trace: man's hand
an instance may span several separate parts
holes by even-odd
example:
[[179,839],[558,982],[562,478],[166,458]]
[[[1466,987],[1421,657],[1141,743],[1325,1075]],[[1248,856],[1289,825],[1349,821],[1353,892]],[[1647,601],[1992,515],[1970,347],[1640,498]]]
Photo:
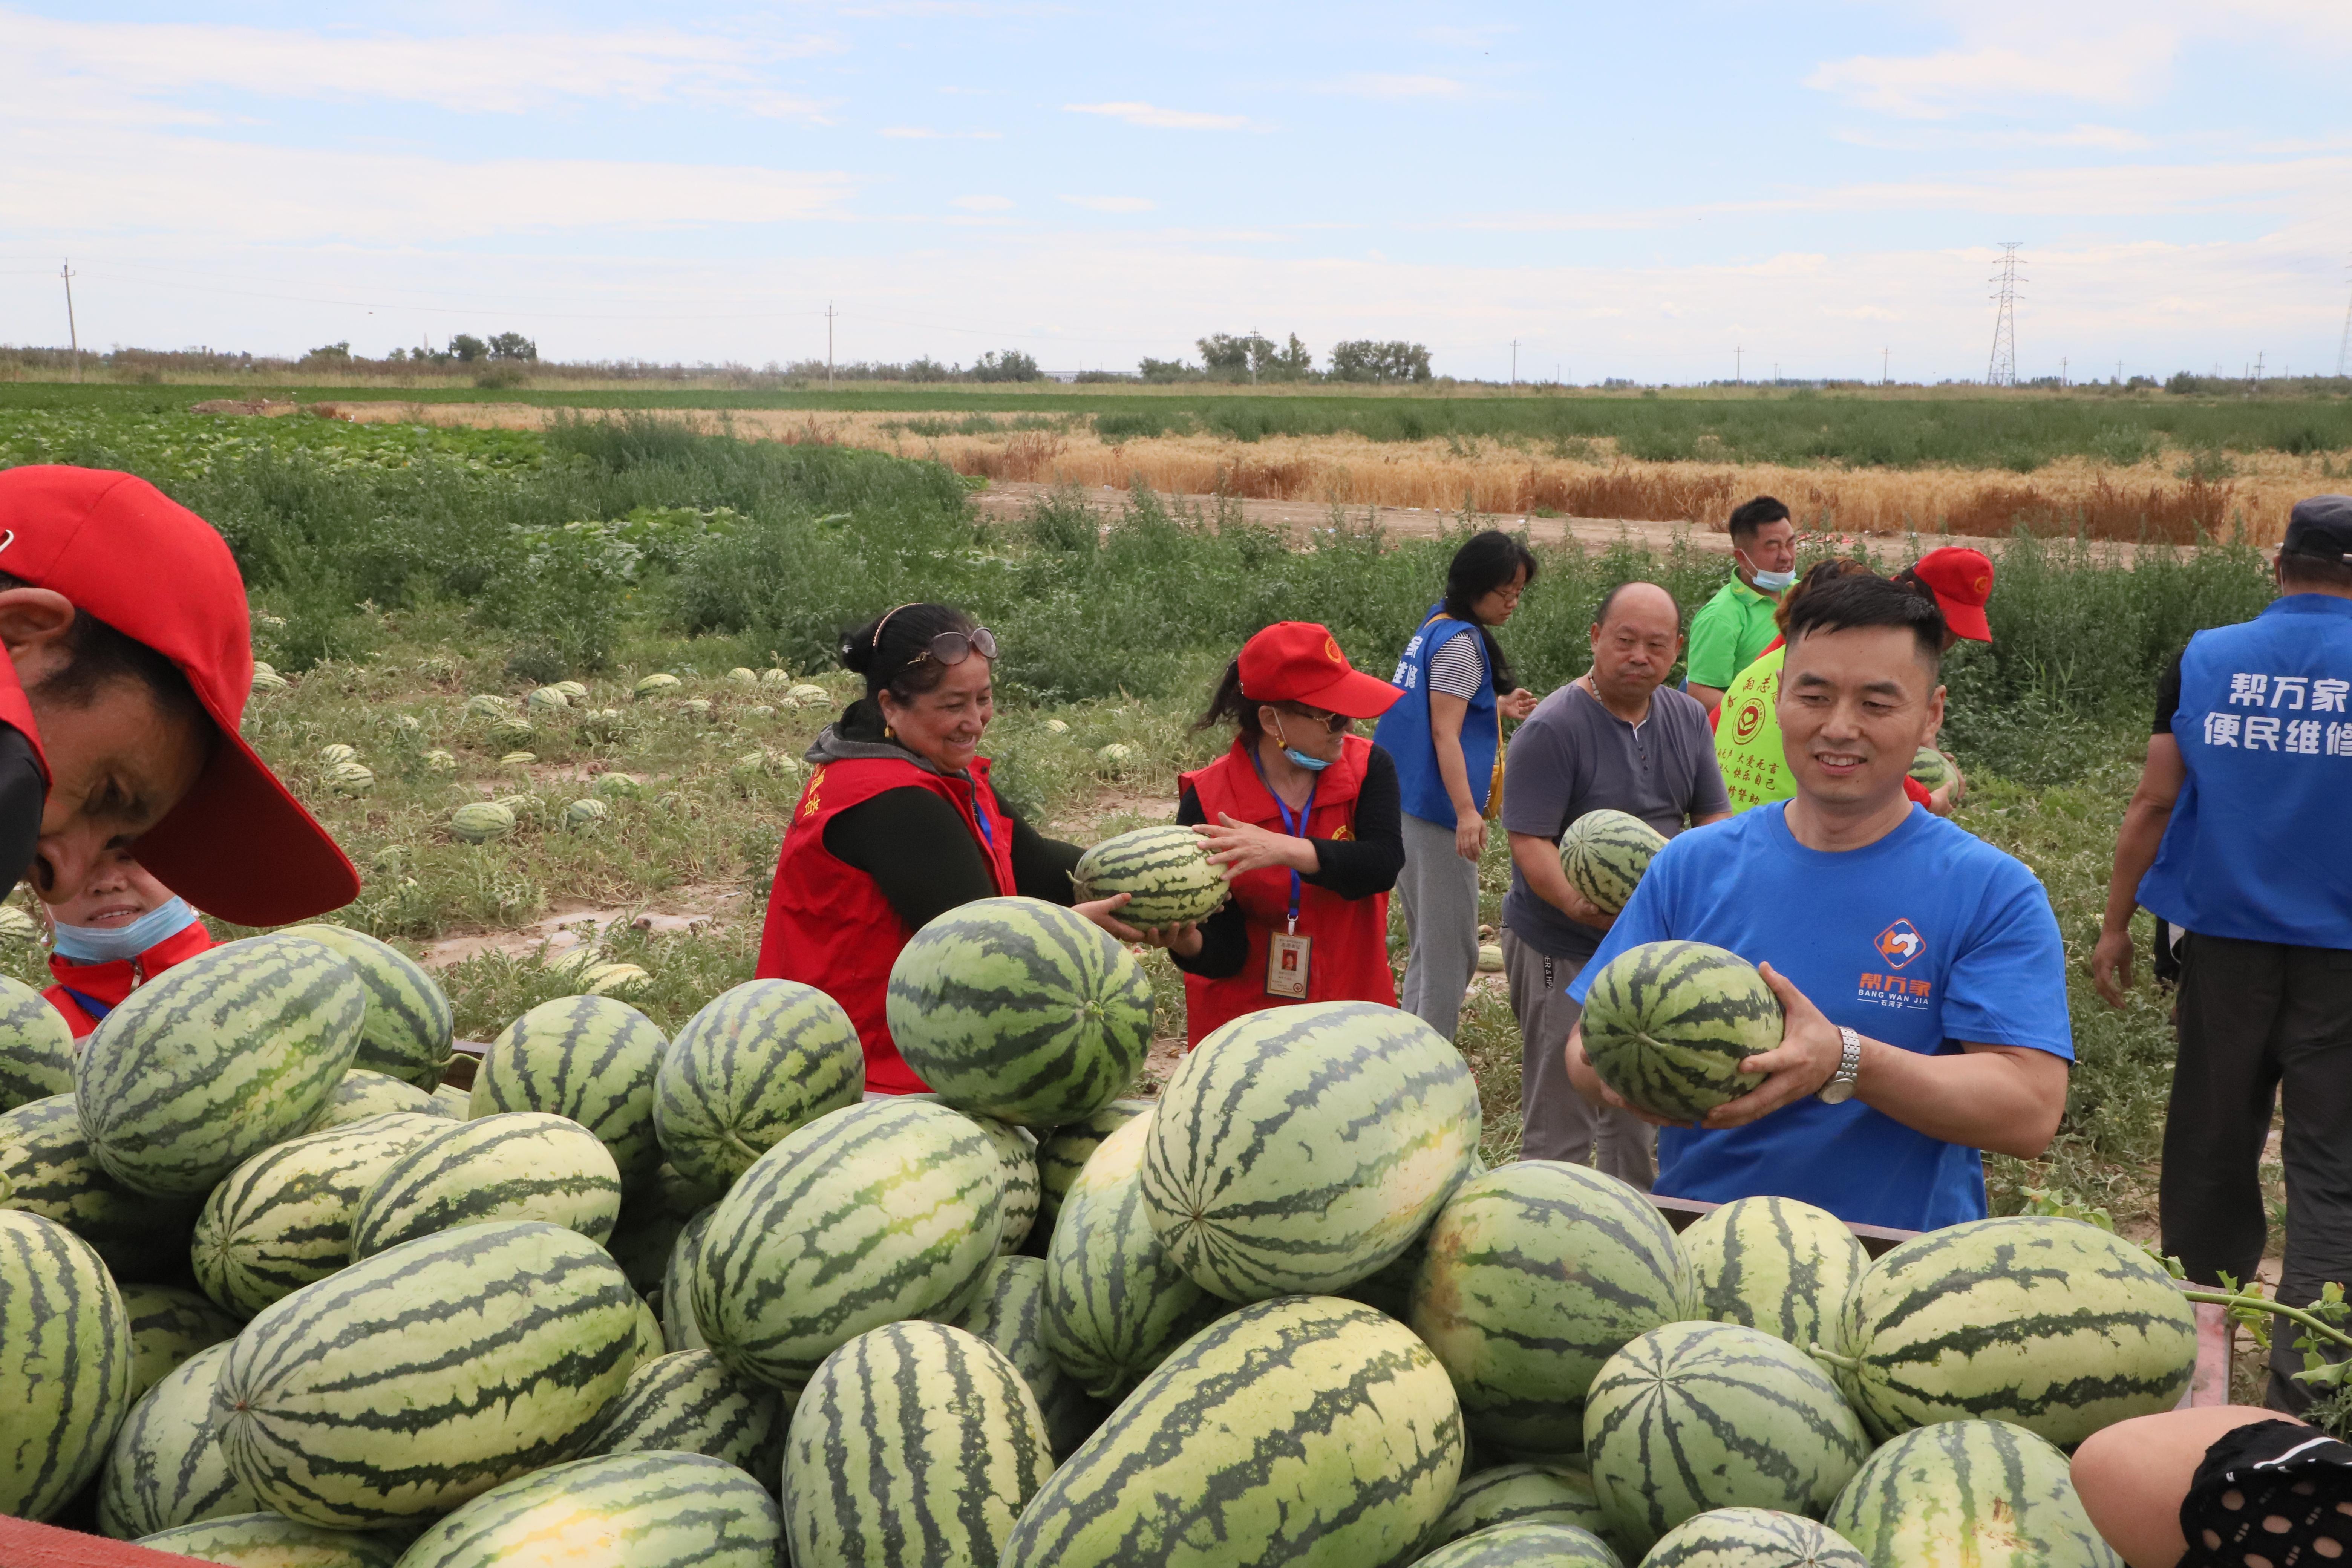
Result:
[[1564,897],[1558,905],[1570,919],[1583,924],[1605,931],[1612,926],[1619,916],[1619,912],[1603,910],[1586,898],[1570,883],[1564,886]]
[[1660,1127],[1685,1125],[1666,1119],[1628,1102],[1603,1080],[1593,1068],[1583,1048],[1580,1024],[1572,1026],[1565,1048],[1567,1064],[1572,1086],[1588,1100],[1600,1102],[1629,1112],[1643,1121]]
[[1715,1131],[1745,1125],[1798,1100],[1814,1094],[1833,1077],[1843,1058],[1843,1040],[1838,1029],[1801,991],[1766,962],[1759,970],[1783,1006],[1785,1029],[1779,1047],[1748,1057],[1739,1066],[1740,1072],[1762,1077],[1757,1087],[1710,1111],[1701,1125]]
[[1503,717],[1515,722],[1523,721],[1531,714],[1538,701],[1538,696],[1524,689],[1516,689],[1511,692],[1498,698],[1496,701],[1497,710]]
[[2126,1005],[2126,994],[2133,984],[2134,942],[2128,927],[2119,931],[2102,930],[2089,962],[2090,973],[2099,995],[2112,1007],[2120,1008]]
[[1461,858],[1475,864],[1483,857],[1487,835],[1487,825],[1483,816],[1474,810],[1465,811],[1457,805],[1456,811],[1455,848]]

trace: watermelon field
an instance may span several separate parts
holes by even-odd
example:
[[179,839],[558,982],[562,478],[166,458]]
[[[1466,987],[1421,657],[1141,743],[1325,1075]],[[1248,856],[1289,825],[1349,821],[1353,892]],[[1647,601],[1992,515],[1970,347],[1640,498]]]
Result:
[[[1190,727],[1234,647],[1267,620],[1323,619],[1361,666],[1384,668],[1434,593],[1451,542],[1385,539],[1339,513],[1309,542],[1138,496],[1109,522],[1069,499],[988,523],[948,469],[856,449],[742,442],[627,414],[521,432],[0,406],[0,462],[67,461],[142,472],[223,530],[250,583],[261,660],[247,731],[351,851],[365,888],[332,927],[247,932],[137,992],[77,1056],[25,987],[0,984],[0,1507],[219,1562],[448,1568],[536,1560],[663,1564],[1581,1564],[1593,1568],[1958,1563],[1990,1529],[2055,1563],[2113,1565],[2067,1479],[2063,1448],[2182,1395],[2197,1355],[2191,1305],[2145,1249],[2171,1047],[2164,998],[2110,1013],[2076,982],[2078,1071],[2049,1158],[1990,1162],[1997,1217],[1870,1255],[1844,1226],[1801,1204],[1749,1199],[1677,1232],[1622,1183],[1517,1153],[1518,1037],[1499,984],[1479,982],[1456,1044],[1395,1012],[1348,1003],[1255,1015],[1186,1058],[1176,973],[1048,905],[970,906],[929,927],[893,981],[893,1033],[938,1096],[860,1103],[864,1068],[845,1016],[818,992],[750,977],[768,881],[810,739],[853,692],[828,658],[839,629],[911,598],[963,604],[999,637],[998,784],[1052,832],[1087,844],[1170,816],[1176,773],[1223,748]],[[2227,546],[2111,558],[2024,540],[2002,554],[1990,646],[1955,653],[1947,742],[1973,781],[1958,820],[2036,868],[2079,962],[2095,936],[2115,824],[2138,769],[2154,671],[2191,630],[2251,616],[2269,596],[2260,555]],[[1720,583],[1719,556],[1550,549],[1505,640],[1530,689],[1578,674],[1591,608],[1615,583],[1650,577],[1694,607]],[[1080,958],[1007,982],[989,963],[1059,943]],[[32,985],[47,974],[19,923],[0,969]],[[1036,998],[976,1030],[972,995]],[[1507,870],[1498,841],[1482,872],[1490,921]],[[451,1037],[485,1053],[443,1081]]]

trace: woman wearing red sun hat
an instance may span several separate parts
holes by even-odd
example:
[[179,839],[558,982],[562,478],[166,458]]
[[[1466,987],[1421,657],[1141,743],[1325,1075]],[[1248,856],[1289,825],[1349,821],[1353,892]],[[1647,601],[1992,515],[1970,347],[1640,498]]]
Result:
[[1366,1001],[1393,1006],[1397,997],[1388,958],[1388,898],[1403,863],[1399,781],[1393,761],[1369,740],[1349,733],[1353,721],[1377,718],[1402,695],[1387,682],[1354,670],[1325,626],[1284,621],[1251,637],[1228,669],[1199,728],[1233,723],[1236,739],[1223,758],[1181,777],[1178,823],[1195,826],[1234,887],[1228,905],[1169,946],[1185,977],[1189,1046],[1232,1019],[1260,1009],[1305,1002]]

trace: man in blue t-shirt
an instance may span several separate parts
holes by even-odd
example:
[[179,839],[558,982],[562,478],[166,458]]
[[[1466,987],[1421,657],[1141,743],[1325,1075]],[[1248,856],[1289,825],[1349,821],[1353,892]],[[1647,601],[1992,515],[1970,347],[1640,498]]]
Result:
[[[1787,1015],[1781,1045],[1744,1063],[1759,1083],[1694,1127],[1670,1127],[1660,1135],[1657,1193],[1706,1201],[1771,1194],[1810,1201],[1851,1222],[1925,1230],[1986,1215],[1981,1149],[2033,1158],[2048,1146],[2063,1110],[2072,1052],[2063,942],[2045,891],[2023,864],[1908,802],[1902,784],[1917,749],[1937,733],[1945,703],[1938,678],[1944,622],[1934,602],[1874,576],[1853,576],[1812,589],[1791,611],[1777,712],[1797,796],[1675,837],[1659,853],[1593,959],[1570,989],[1577,1001],[1612,958],[1638,943],[1674,939],[1710,942],[1759,964]],[[1622,1105],[1584,1057],[1580,1026],[1567,1042],[1570,1075],[1583,1092]]]

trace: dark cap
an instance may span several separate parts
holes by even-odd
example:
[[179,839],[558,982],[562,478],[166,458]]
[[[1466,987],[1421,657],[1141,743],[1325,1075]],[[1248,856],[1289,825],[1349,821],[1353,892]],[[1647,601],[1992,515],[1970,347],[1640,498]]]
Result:
[[361,889],[357,873],[331,837],[273,774],[239,732],[252,679],[249,612],[241,574],[219,531],[144,480],[121,472],[58,466],[24,466],[0,472],[0,572],[58,593],[81,610],[165,657],[179,668],[220,735],[209,763],[189,793],[134,846],[139,861],[175,892],[205,911],[242,925],[276,925],[310,918],[349,903]]
[[2293,509],[2281,549],[2284,552],[2352,565],[2352,495],[2325,495],[2299,500]]

